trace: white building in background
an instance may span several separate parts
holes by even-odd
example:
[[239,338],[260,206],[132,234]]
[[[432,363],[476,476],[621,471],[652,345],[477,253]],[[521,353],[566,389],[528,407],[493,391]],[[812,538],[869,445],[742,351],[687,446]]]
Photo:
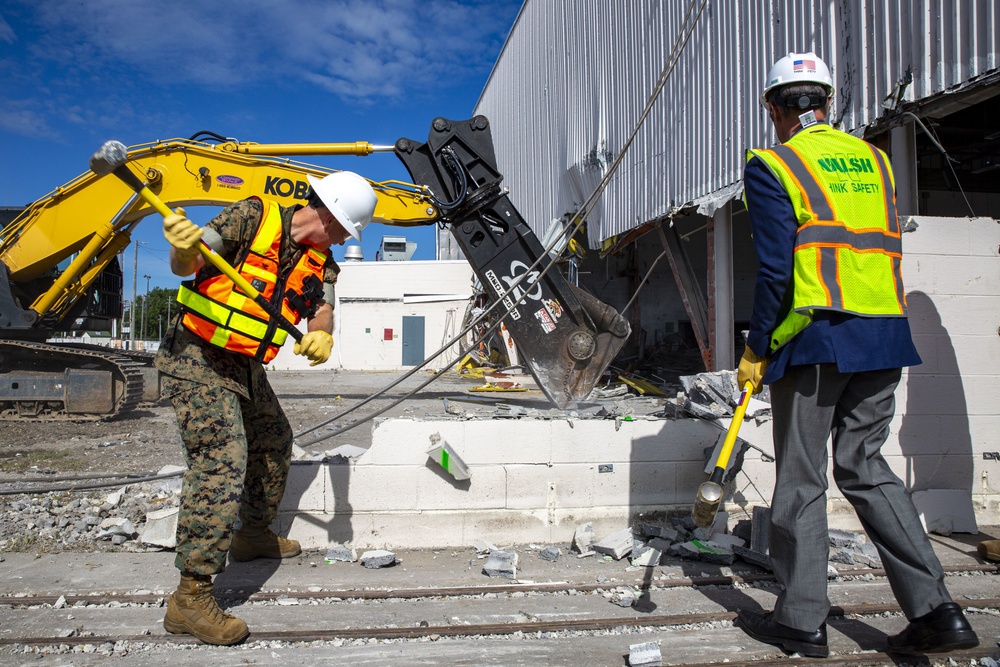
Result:
[[[407,370],[421,363],[443,347],[462,330],[462,322],[472,296],[473,274],[470,264],[464,261],[346,261],[342,263],[336,289],[334,348],[330,361],[311,370],[338,368],[350,370]],[[293,354],[293,344],[289,340],[269,366],[277,370],[310,370],[309,359]],[[457,359],[460,347],[456,344],[448,347],[428,368],[437,369]]]

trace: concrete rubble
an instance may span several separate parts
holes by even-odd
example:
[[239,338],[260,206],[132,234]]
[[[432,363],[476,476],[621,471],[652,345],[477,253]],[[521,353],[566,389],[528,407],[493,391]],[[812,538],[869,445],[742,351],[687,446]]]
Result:
[[511,579],[515,579],[517,570],[518,558],[518,554],[514,551],[508,551],[495,549],[490,552],[487,560],[483,567],[483,573],[491,577],[497,577]]
[[648,643],[633,644],[629,646],[629,650],[628,663],[629,667],[662,667],[662,655],[659,645],[655,642],[646,642]]
[[356,562],[358,559],[357,551],[355,549],[345,545],[332,545],[327,551],[325,558],[328,565],[334,562]]
[[360,557],[361,564],[366,568],[371,569],[375,569],[392,566],[399,562],[395,553],[385,550],[371,550],[363,553]]

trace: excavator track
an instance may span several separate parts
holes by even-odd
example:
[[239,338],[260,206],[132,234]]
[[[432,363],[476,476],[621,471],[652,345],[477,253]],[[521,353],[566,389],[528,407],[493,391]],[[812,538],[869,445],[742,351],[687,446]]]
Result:
[[93,420],[108,419],[135,408],[142,400],[148,365],[112,350],[93,346],[68,346],[28,341],[0,340],[0,420]]

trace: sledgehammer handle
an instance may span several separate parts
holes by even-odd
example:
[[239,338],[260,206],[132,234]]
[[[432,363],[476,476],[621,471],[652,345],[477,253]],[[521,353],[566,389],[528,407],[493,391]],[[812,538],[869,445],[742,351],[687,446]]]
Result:
[[748,404],[753,391],[753,384],[749,381],[744,384],[739,401],[736,407],[725,438],[716,461],[716,472],[721,468],[723,473],[727,466],[741,425],[743,421]]
[[[226,276],[293,337],[296,342],[301,342],[303,335],[301,331],[289,321],[227,262],[205,243],[201,242],[198,247],[202,255],[210,263]],[[167,205],[154,193],[145,186],[126,165],[122,164],[113,169],[112,173],[132,189],[155,210],[165,217],[173,213]]]

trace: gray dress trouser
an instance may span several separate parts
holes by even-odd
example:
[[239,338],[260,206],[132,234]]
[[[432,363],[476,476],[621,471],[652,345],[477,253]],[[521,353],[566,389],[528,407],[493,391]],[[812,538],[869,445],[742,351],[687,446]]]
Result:
[[828,438],[832,433],[833,471],[836,484],[855,510],[872,543],[877,547],[895,597],[909,620],[923,615],[951,599],[943,582],[944,574],[908,493],[900,479],[892,471],[879,451],[889,434],[889,424],[894,414],[894,391],[901,376],[901,368],[842,374],[834,364],[789,367],[787,374],[771,385],[776,478],[772,502],[770,544],[775,576],[783,588],[773,609],[776,622],[811,633],[823,624],[831,606],[827,593],[827,564],[829,553],[826,495],[827,486]]

